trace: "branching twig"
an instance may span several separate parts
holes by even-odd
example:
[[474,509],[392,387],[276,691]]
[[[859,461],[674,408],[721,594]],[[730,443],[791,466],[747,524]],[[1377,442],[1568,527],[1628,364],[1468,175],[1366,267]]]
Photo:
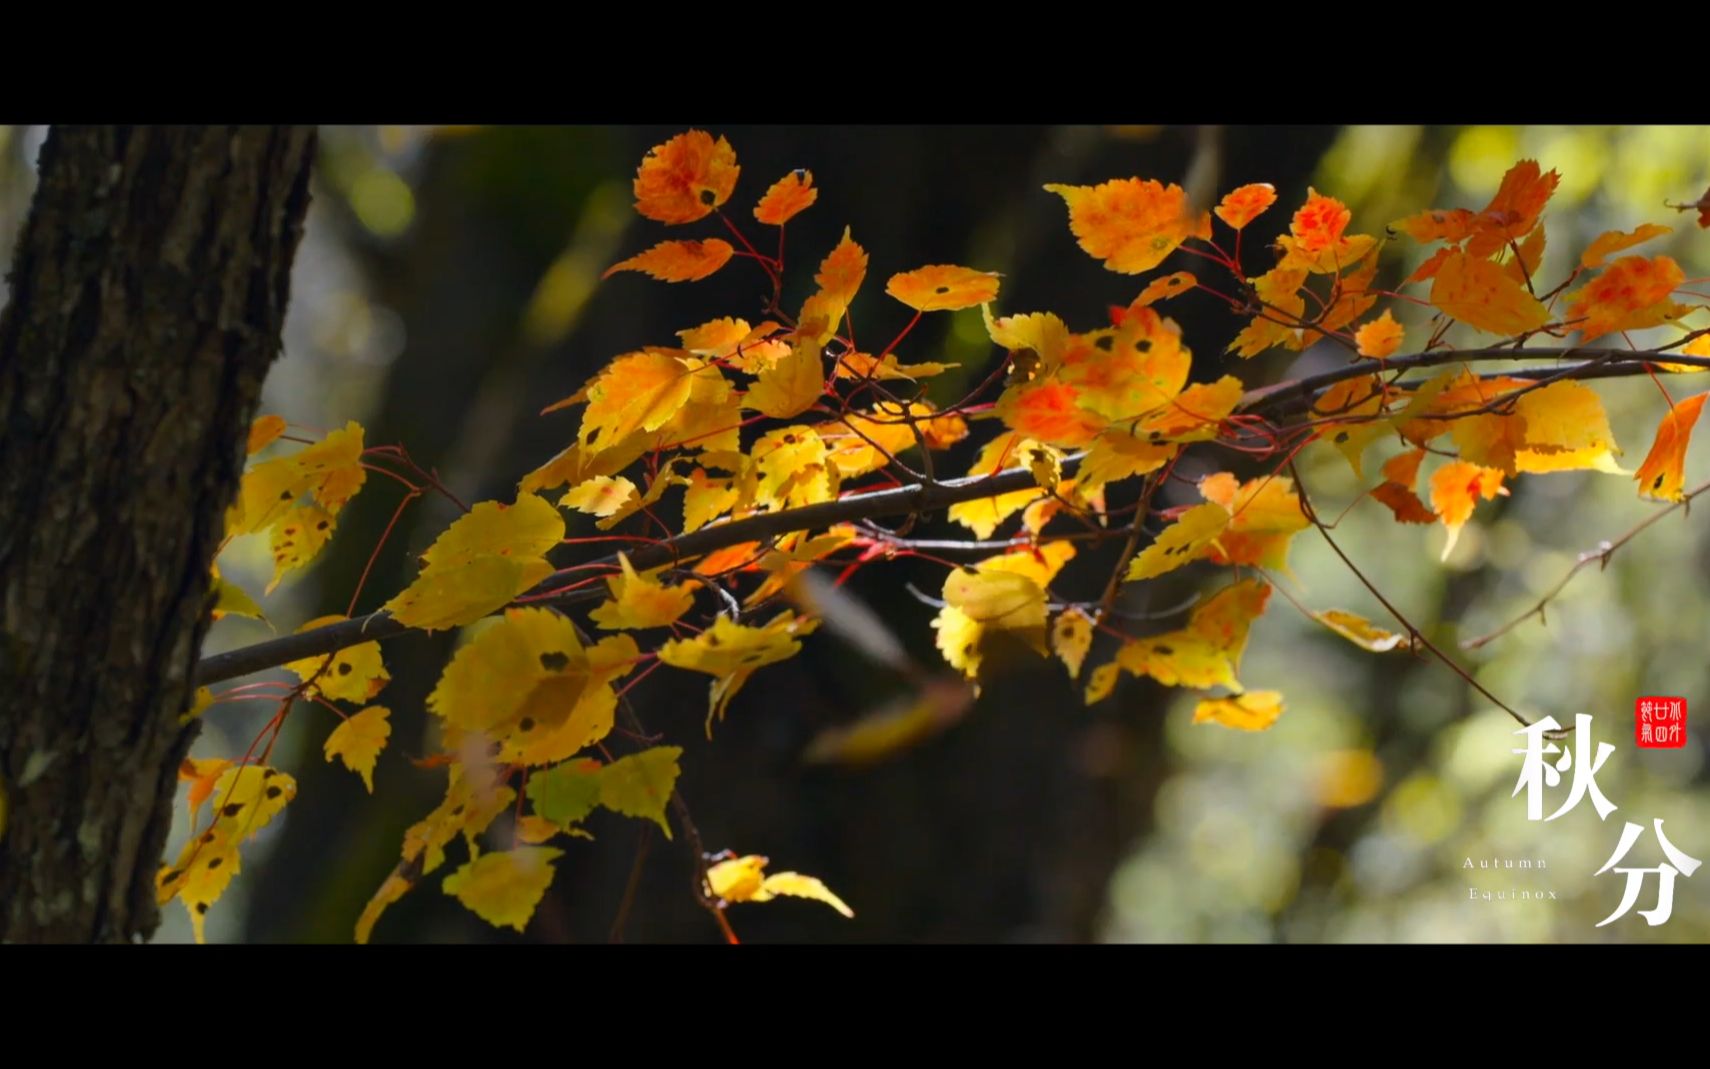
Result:
[[1601,542],[1598,548],[1580,553],[1574,565],[1530,609],[1487,634],[1461,642],[1461,648],[1467,650],[1478,649],[1507,633],[1534,615],[1546,624],[1545,612],[1547,604],[1556,597],[1580,571],[1595,561],[1601,568],[1605,567],[1613,553],[1650,527],[1677,510],[1687,507],[1694,498],[1710,490],[1710,482],[1706,482],[1686,492],[1683,499],[1657,511],[1614,540]]
[[1487,699],[1506,712],[1525,728],[1531,726],[1531,722],[1494,695],[1440,649],[1387,599],[1340,548],[1312,508],[1307,492],[1292,459],[1289,466],[1298,490],[1302,511],[1339,558],[1400,625],[1405,628],[1413,642],[1425,648]]

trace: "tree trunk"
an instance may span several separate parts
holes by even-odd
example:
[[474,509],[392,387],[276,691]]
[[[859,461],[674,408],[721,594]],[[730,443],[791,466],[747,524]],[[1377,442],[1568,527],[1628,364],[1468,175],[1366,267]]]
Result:
[[179,725],[208,614],[209,567],[242,472],[245,439],[268,367],[280,349],[290,270],[308,201],[312,127],[55,128],[40,154],[40,184],[11,273],[12,301],[0,318],[0,784],[9,817],[0,828],[0,942],[129,942],[149,934],[158,922],[153,882],[168,832],[177,770],[195,730]]

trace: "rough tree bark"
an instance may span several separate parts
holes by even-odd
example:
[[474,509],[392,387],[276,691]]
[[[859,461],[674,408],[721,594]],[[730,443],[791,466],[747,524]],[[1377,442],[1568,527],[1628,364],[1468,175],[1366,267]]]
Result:
[[290,270],[307,206],[314,131],[309,127],[55,127],[40,154],[40,185],[11,272],[12,301],[0,317],[0,782],[10,815],[0,833],[0,942],[128,942],[150,933],[158,922],[153,883],[169,826],[177,770],[195,730],[180,725],[194,660],[208,622],[208,572],[243,468],[243,445],[267,369],[280,350]]

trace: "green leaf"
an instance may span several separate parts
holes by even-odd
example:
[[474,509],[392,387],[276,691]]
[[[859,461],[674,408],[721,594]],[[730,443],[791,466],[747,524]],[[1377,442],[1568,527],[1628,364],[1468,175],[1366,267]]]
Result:
[[628,816],[655,820],[670,839],[671,832],[664,815],[664,809],[671,796],[679,773],[678,760],[682,753],[681,747],[666,746],[653,748],[619,759],[599,772],[599,803],[609,809]]
[[529,776],[526,793],[533,804],[534,813],[552,823],[567,828],[585,819],[600,800],[602,778],[598,770],[588,771],[583,761],[571,761]]

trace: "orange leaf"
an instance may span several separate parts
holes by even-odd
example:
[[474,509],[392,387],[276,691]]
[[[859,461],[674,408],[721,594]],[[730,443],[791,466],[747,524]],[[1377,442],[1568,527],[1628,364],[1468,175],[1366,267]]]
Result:
[[1457,541],[1461,529],[1470,518],[1480,497],[1489,500],[1506,491],[1502,486],[1503,475],[1501,471],[1462,461],[1453,461],[1438,469],[1431,478],[1431,501],[1448,531],[1448,539],[1441,557],[1446,560]]
[[739,173],[734,150],[722,136],[716,142],[705,131],[689,130],[650,150],[641,163],[633,187],[638,213],[647,218],[668,224],[690,223],[705,217],[728,200],[734,190]]
[[1684,498],[1684,459],[1693,429],[1709,394],[1698,394],[1675,404],[1659,426],[1652,448],[1634,476],[1640,482],[1640,495],[1662,500],[1679,501]]
[[1437,515],[1424,505],[1413,491],[1397,483],[1385,482],[1373,490],[1371,496],[1391,510],[1397,522],[1406,523],[1427,524],[1436,521]]
[[1540,329],[1549,319],[1547,308],[1496,264],[1461,252],[1446,257],[1438,269],[1429,302],[1450,316],[1477,329],[1505,336],[1524,334]]
[[[1173,297],[1192,289],[1198,283],[1195,275],[1186,271],[1178,271],[1150,283],[1128,308],[1124,310],[1124,316],[1133,309],[1150,306],[1157,301]],[[1118,321],[1117,326],[1123,325]]]
[[887,284],[886,292],[905,304],[919,311],[960,310],[989,302],[997,296],[999,281],[997,274],[951,265],[933,265],[894,275]]
[[1392,229],[1399,229],[1421,243],[1440,241],[1459,243],[1472,234],[1475,213],[1467,209],[1448,210],[1430,210],[1407,217],[1392,224]]
[[280,436],[285,431],[287,424],[283,417],[276,415],[265,415],[258,418],[252,423],[247,442],[247,453],[252,455],[258,452]]
[[850,228],[846,228],[840,242],[824,260],[814,280],[820,288],[820,294],[837,305],[845,308],[851,302],[864,279],[868,264],[868,255],[863,248],[852,240]]
[[1556,189],[1560,176],[1554,169],[1544,174],[1535,160],[1522,160],[1507,171],[1496,195],[1475,221],[1473,233],[1465,248],[1467,255],[1479,258],[1488,257],[1532,231],[1543,208]]
[[1233,229],[1240,230],[1274,204],[1277,198],[1274,186],[1268,183],[1254,183],[1239,187],[1226,195],[1215,209],[1216,215]]
[[704,240],[667,241],[608,268],[601,277],[606,279],[621,271],[639,271],[659,280],[669,282],[696,281],[715,273],[730,260],[735,250],[728,242],[716,238]]
[[765,225],[782,226],[798,213],[815,203],[819,190],[812,185],[812,172],[799,168],[772,184],[754,210],[754,216]]
[[1166,187],[1157,181],[1131,178],[1090,186],[1048,184],[1044,188],[1063,197],[1069,209],[1071,229],[1084,251],[1103,262],[1108,269],[1122,274],[1137,274],[1155,267],[1186,239],[1200,232],[1199,220],[1193,220],[1185,191],[1175,183]]
[[1583,320],[1577,324],[1583,344],[1610,333],[1657,326],[1680,317],[1692,309],[1669,300],[1673,291],[1685,281],[1684,270],[1669,256],[1654,257],[1626,256],[1615,261],[1585,287],[1564,296],[1570,302],[1565,318],[1570,321]]
[[1300,252],[1315,255],[1343,243],[1343,233],[1351,218],[1351,211],[1339,200],[1319,194],[1309,187],[1309,199],[1294,215],[1289,229]]
[[1413,272],[1402,284],[1405,285],[1428,280],[1435,277],[1444,262],[1450,257],[1457,254],[1458,250],[1452,247],[1444,247],[1436,251]]
[[1388,309],[1379,317],[1361,326],[1354,334],[1360,356],[1382,359],[1394,354],[1399,348],[1404,336],[1404,329],[1393,317]]
[[1643,224],[1630,233],[1619,231],[1609,231],[1599,235],[1583,253],[1580,261],[1582,268],[1593,269],[1603,266],[1609,256],[1615,252],[1632,247],[1672,231],[1672,228],[1655,224]]

